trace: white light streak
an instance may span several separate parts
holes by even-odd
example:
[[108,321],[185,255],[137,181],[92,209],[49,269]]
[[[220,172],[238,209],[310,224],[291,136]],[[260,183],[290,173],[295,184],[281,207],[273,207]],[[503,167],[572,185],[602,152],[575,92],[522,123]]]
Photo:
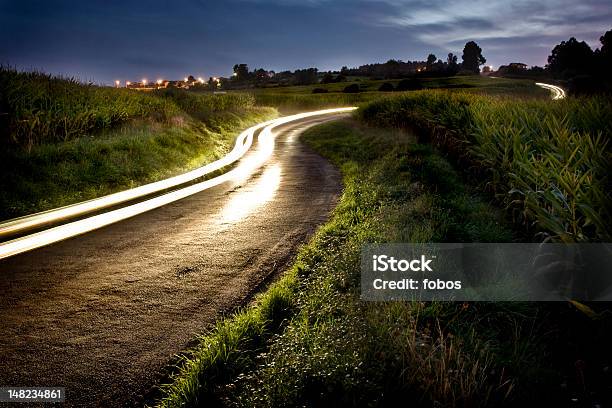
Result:
[[134,204],[118,209],[48,229],[0,244],[0,259],[8,257],[89,232],[143,213],[197,193],[231,180],[239,179],[261,166],[271,156],[274,146],[273,129],[283,124],[314,116],[351,112],[358,108],[350,107],[324,110],[297,114],[268,121],[248,129],[240,134],[232,151],[222,159],[185,174],[129,190],[66,207],[16,219],[0,225],[0,231],[18,231],[52,222],[74,217],[76,215],[107,207],[183,184],[223,167],[242,157],[251,146],[254,132],[264,127],[258,138],[258,153],[244,164],[217,177]]
[[543,83],[541,83],[537,82],[536,85],[546,89],[552,92],[552,98],[553,100],[557,100],[564,99],[566,96],[565,90],[560,87],[554,85]]

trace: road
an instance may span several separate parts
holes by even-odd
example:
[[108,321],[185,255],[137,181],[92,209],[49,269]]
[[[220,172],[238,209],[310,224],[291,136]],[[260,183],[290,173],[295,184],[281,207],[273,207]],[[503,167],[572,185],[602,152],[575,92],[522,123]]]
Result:
[[[0,360],[0,386],[64,386],[67,392],[67,406],[111,406],[140,405],[144,394],[154,386],[175,355],[189,346],[195,335],[210,327],[222,315],[249,301],[253,294],[290,265],[299,246],[326,220],[337,201],[341,190],[341,177],[334,167],[298,141],[299,134],[308,127],[340,116],[304,120],[278,128],[275,148],[267,162],[253,174],[246,174],[242,180],[233,180],[154,210],[81,236],[0,261]],[[257,151],[249,151],[238,164],[247,163]]]

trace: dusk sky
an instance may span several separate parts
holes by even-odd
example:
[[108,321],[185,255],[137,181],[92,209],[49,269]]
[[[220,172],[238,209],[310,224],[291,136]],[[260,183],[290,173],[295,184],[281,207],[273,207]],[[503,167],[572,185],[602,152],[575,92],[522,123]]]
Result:
[[599,47],[599,37],[612,27],[612,7],[609,0],[559,1],[377,0],[236,0],[213,1],[199,0],[154,0],[139,2],[131,0],[45,1],[0,1],[0,62],[22,69],[35,69],[102,83],[110,83],[116,79],[138,80],[144,77],[178,79],[190,74],[197,76],[229,76],[234,63],[247,63],[251,69],[261,67],[277,71],[311,67],[326,70],[394,59],[423,61],[431,51],[443,60],[449,51],[460,55],[466,41],[475,40],[482,48],[488,64],[496,66],[510,62],[523,62],[529,65],[544,65],[552,47],[571,36],[587,41],[593,48]]

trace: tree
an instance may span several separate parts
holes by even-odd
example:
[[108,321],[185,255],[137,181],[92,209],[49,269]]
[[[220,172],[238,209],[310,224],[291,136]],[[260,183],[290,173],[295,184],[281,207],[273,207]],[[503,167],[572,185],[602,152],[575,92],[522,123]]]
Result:
[[394,91],[394,87],[391,83],[387,82],[385,82],[379,87],[378,91],[383,92],[390,92]]
[[241,81],[248,80],[249,78],[249,69],[247,64],[235,64],[233,68],[234,75],[236,79],[236,80]]
[[262,68],[254,70],[251,74],[250,72],[249,76],[254,78],[255,80],[256,86],[262,86],[266,84],[269,81],[270,77],[268,71],[267,71]]
[[609,73],[612,69],[612,29],[599,38],[602,45],[600,49],[597,51],[597,55],[599,70],[601,72],[606,76],[610,75]]
[[427,62],[427,68],[430,69],[433,65],[436,62],[437,58],[434,54],[429,54],[427,58],[426,64]]
[[210,89],[214,90],[216,89],[220,86],[220,82],[218,78],[210,77],[208,81],[208,85]]
[[409,79],[405,79],[399,82],[397,86],[396,87],[396,91],[400,91],[419,90],[423,88],[423,87],[420,80],[416,78],[413,78]]
[[585,41],[579,42],[573,36],[567,41],[563,41],[552,49],[551,55],[548,58],[548,68],[552,73],[568,78],[589,73],[592,69],[593,57],[593,51]]
[[329,72],[325,74],[324,75],[321,81],[322,84],[326,84],[333,83],[334,81],[334,76],[330,73]]
[[318,83],[318,68],[309,68],[307,69],[303,69],[294,71],[293,78],[293,85],[307,85],[314,84]]
[[482,54],[482,49],[474,41],[470,41],[465,44],[463,52],[462,61],[463,59],[462,68],[465,70],[477,73],[481,72],[479,66],[485,64],[486,60]]
[[358,93],[360,92],[360,88],[358,84],[353,84],[346,86],[343,90],[344,93]]
[[459,65],[457,62],[458,57],[452,53],[449,53],[447,57],[447,67],[446,67],[448,75],[454,75],[458,73],[459,69]]

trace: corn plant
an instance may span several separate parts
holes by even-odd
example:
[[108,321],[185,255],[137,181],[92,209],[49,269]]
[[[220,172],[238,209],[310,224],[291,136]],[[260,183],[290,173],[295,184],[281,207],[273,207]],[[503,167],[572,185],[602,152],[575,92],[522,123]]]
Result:
[[[609,139],[612,132],[612,101],[606,97],[575,98],[553,102],[546,100],[506,98],[472,94],[435,91],[421,91],[399,97],[373,102],[362,110],[361,117],[366,122],[378,125],[401,127],[416,126],[433,134],[433,141],[444,148],[455,149],[455,157],[467,157],[482,177],[480,181],[483,188],[493,193],[504,205],[519,223],[530,229],[534,228],[543,239],[566,242],[611,240],[611,193],[609,173],[612,161]],[[452,143],[447,142],[449,138],[459,140]]]

